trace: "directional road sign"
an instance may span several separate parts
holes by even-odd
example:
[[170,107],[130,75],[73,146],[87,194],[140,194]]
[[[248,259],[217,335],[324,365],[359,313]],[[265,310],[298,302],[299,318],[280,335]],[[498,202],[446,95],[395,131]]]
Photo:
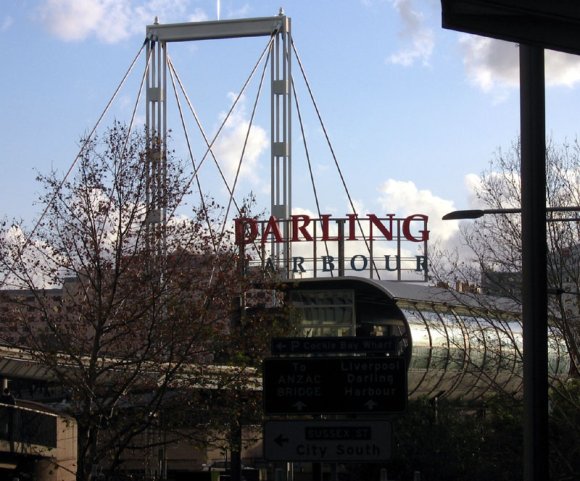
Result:
[[391,425],[386,421],[363,421],[345,420],[343,421],[267,421],[264,426],[264,450],[265,458],[270,461],[301,462],[378,462],[388,460],[391,453]]
[[266,414],[340,414],[354,414],[393,413],[405,410],[407,399],[407,378],[404,357],[372,357],[338,356],[340,357],[282,358],[272,358],[264,360],[264,406]]
[[365,353],[396,353],[399,348],[400,342],[400,337],[392,336],[346,336],[342,337],[283,337],[273,338],[271,345],[272,354],[333,354],[342,353],[346,354]]

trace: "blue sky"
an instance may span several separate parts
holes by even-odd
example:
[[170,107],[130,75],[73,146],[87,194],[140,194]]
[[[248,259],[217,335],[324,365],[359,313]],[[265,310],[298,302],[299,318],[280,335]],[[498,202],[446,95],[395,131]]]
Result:
[[[444,212],[472,206],[472,187],[498,148],[507,149],[519,134],[518,58],[516,45],[441,29],[440,1],[432,0],[289,0],[285,2],[221,0],[7,0],[0,13],[0,37],[3,46],[2,71],[0,77],[1,215],[32,220],[41,210],[32,204],[39,194],[34,172],[67,171],[77,154],[80,137],[91,130],[143,42],[146,26],[158,15],[160,23],[274,16],[281,6],[292,21],[293,37],[341,168],[360,213],[395,214],[425,213],[431,216],[432,236],[447,240],[457,230],[457,224],[438,222]],[[171,45],[170,55],[208,132],[214,131],[268,40],[258,38]],[[576,138],[580,117],[580,61],[573,55],[546,53],[547,134],[557,141]],[[299,93],[323,211],[341,217],[349,211],[345,195],[341,192],[332,157],[325,149],[321,130],[302,88]],[[265,208],[269,205],[269,155],[263,138],[268,139],[267,102],[263,101],[239,190],[240,198],[252,190]],[[294,209],[309,211],[316,209],[309,189],[305,188],[307,173],[295,119]],[[226,165],[233,165],[241,131],[235,128],[248,120],[254,97],[248,93],[220,148]],[[143,56],[105,121],[105,126],[115,118],[123,120],[134,103],[145,60]],[[219,200],[225,192],[213,173],[207,172],[206,190]],[[177,156],[186,158],[185,146],[176,133]]]

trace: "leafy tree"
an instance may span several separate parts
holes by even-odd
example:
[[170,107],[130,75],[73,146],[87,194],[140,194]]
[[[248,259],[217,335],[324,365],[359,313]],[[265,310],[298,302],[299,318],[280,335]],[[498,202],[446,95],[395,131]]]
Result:
[[[239,393],[251,385],[256,376],[255,361],[263,351],[264,341],[275,325],[266,323],[263,316],[252,321],[260,327],[261,344],[251,356],[223,357],[224,349],[233,347],[239,339],[239,329],[231,322],[240,307],[233,309],[232,301],[251,289],[252,279],[237,268],[241,260],[228,231],[221,229],[223,213],[211,199],[204,199],[187,217],[177,212],[190,187],[182,167],[168,151],[164,193],[153,193],[147,165],[153,154],[148,150],[145,136],[129,132],[127,128],[117,123],[100,139],[89,140],[78,159],[74,177],[61,181],[55,172],[37,177],[44,190],[39,199],[45,213],[33,229],[4,220],[0,234],[0,267],[3,278],[2,303],[10,309],[3,317],[3,342],[28,351],[61,385],[69,410],[78,421],[78,481],[90,480],[92,471],[103,468],[112,477],[123,463],[123,454],[129,449],[150,449],[146,435],[152,430],[166,431],[165,443],[184,435],[200,443],[207,442],[207,433],[183,430],[181,422],[186,415],[190,425],[221,417],[224,405],[208,402],[208,392]],[[154,206],[161,203],[166,206],[166,219]]]
[[422,399],[410,402],[408,411],[393,421],[393,454],[387,470],[395,474],[402,480],[412,480],[414,471],[419,471],[423,479],[434,481],[482,481],[490,479],[509,481],[522,478],[521,455],[522,434],[518,411],[522,410],[512,400],[499,397],[491,397],[485,406],[469,406],[456,401]]

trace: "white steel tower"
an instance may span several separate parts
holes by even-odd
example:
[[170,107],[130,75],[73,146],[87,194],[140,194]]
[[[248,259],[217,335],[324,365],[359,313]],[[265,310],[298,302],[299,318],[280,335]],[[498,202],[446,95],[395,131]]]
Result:
[[[273,40],[270,51],[271,71],[271,214],[282,220],[289,220],[291,212],[291,68],[291,40],[290,19],[281,12],[278,16],[248,19],[169,24],[154,23],[146,28],[148,66],[146,85],[146,126],[148,138],[148,182],[147,202],[151,213],[147,221],[149,236],[159,254],[163,254],[165,250],[164,234],[166,218],[166,162],[167,114],[166,98],[167,72],[167,43],[174,42],[263,36],[272,36]],[[289,242],[280,245],[272,244],[272,256],[276,266],[286,270],[291,256]],[[285,226],[284,237],[289,239],[288,222],[281,222]]]

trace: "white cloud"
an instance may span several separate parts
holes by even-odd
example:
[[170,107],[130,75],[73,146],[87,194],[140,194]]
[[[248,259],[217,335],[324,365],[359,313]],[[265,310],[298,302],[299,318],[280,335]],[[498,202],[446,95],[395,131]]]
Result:
[[473,35],[460,35],[460,45],[463,56],[463,61],[469,81],[486,92],[507,87],[511,88],[519,86],[519,66],[517,45],[511,43]]
[[403,26],[399,32],[399,36],[407,46],[403,48],[396,53],[391,55],[388,60],[391,63],[406,66],[414,65],[415,61],[420,61],[427,66],[434,47],[434,33],[432,29],[426,26],[425,17],[425,13],[418,11],[415,7],[415,0],[392,0],[393,7],[397,12],[400,17]]
[[[250,125],[250,121],[244,107],[244,99],[243,96],[236,108],[227,121],[224,128],[213,146],[213,151],[224,171],[231,188],[243,154],[243,161],[240,168],[238,181],[246,179],[256,184],[260,182],[258,163],[261,155],[269,146],[269,138],[265,129],[253,123],[248,136],[248,129]],[[229,94],[233,98],[235,94]]]
[[[467,75],[470,81],[485,92],[504,93],[506,89],[519,88],[519,53],[517,44],[479,36],[465,34],[460,36],[460,46]],[[564,86],[571,87],[580,82],[580,60],[578,56],[546,50],[545,55],[545,68],[546,84],[550,86]]]
[[563,86],[572,87],[580,82],[580,57],[577,55],[573,55],[560,52],[545,50],[545,57],[546,83],[553,86]]
[[477,197],[476,193],[479,189],[481,185],[481,177],[476,174],[467,174],[464,179],[464,183],[466,188],[468,192],[468,198],[467,203],[468,207],[473,209],[482,208],[481,202]]
[[85,38],[94,31],[102,20],[103,14],[103,3],[95,0],[47,0],[39,9],[40,18],[51,33],[65,40],[81,40]]
[[54,253],[49,247],[33,240],[28,239],[27,235],[20,226],[14,225],[2,233],[3,237],[2,242],[8,250],[6,260],[11,267],[0,275],[0,284],[2,288],[17,289],[25,289],[33,285],[39,288],[52,288],[56,286],[52,284],[51,276],[42,268],[45,267],[50,263],[50,259],[54,258]]
[[457,223],[444,221],[441,220],[444,214],[454,210],[453,202],[436,196],[430,190],[420,190],[413,182],[409,181],[408,182],[389,179],[381,185],[379,201],[382,209],[386,215],[392,213],[398,216],[402,216],[414,214],[424,214],[429,216],[429,228],[431,232],[431,238],[440,241],[445,241],[450,239],[458,231],[458,227]]
[[[182,0],[152,0],[138,4],[133,0],[45,0],[37,10],[38,18],[53,35],[66,41],[80,41],[92,37],[106,43],[115,43],[136,34],[144,34],[144,26],[153,23],[155,17],[159,17],[161,22],[167,23],[176,17],[182,19],[186,9],[186,2]],[[205,19],[205,15],[197,9],[193,16],[198,19]]]

